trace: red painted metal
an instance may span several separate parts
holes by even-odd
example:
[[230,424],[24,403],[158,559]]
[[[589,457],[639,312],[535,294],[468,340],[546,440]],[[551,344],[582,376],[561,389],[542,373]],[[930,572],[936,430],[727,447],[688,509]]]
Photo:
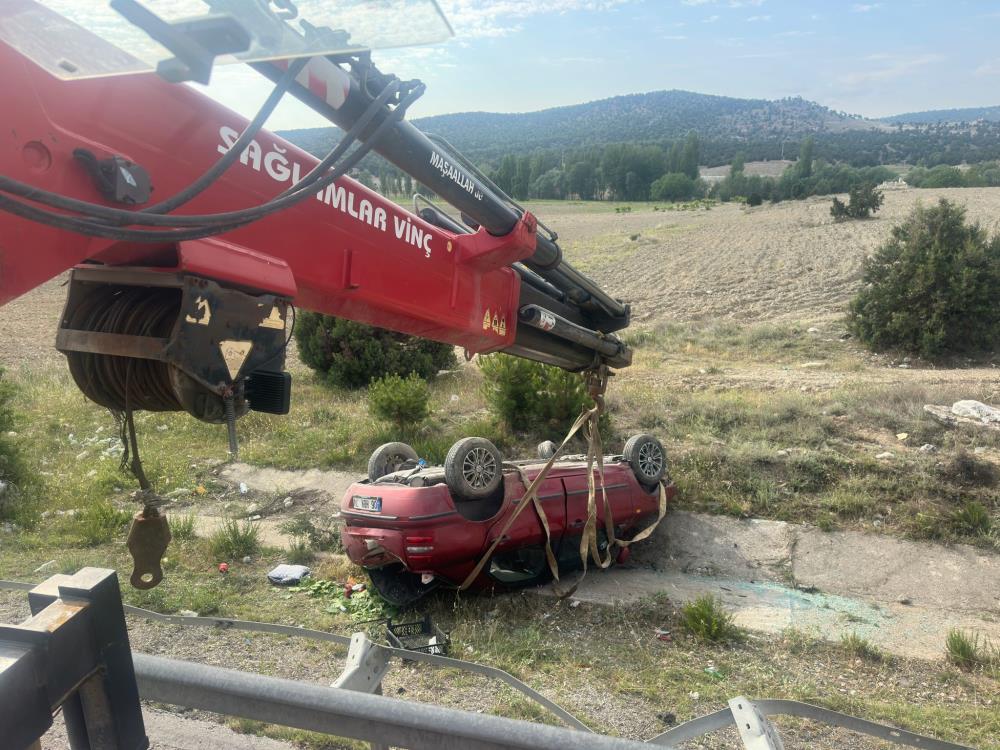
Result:
[[[410,573],[430,573],[454,586],[461,583],[496,538],[512,508],[524,495],[524,486],[518,473],[509,472],[504,475],[504,497],[493,515],[483,520],[471,520],[458,511],[461,501],[454,499],[444,483],[420,487],[391,483],[375,485],[364,481],[349,486],[340,505],[345,524],[341,536],[350,560],[369,569],[402,563]],[[587,514],[587,470],[584,462],[555,463],[538,492],[546,513],[554,549],[565,543],[573,547],[565,557],[572,558],[582,535]],[[651,524],[658,512],[658,490],[651,493],[640,486],[627,462],[614,462],[605,466],[606,493],[616,527],[626,539]],[[533,507],[521,513],[497,548],[498,552],[543,544],[546,536]],[[352,508],[353,495],[381,497],[381,510],[373,513]],[[407,553],[408,537],[432,538],[430,552],[414,555]],[[474,588],[483,589],[501,585],[484,572],[475,581]],[[544,465],[540,463],[522,467],[530,482]],[[599,526],[603,526],[603,501],[598,497]],[[666,488],[668,500],[673,498],[677,490],[672,483]]]
[[[458,236],[433,226],[347,177],[302,203],[219,238],[172,244],[149,245],[88,238],[0,213],[0,305],[82,262],[181,270],[231,285],[291,297],[297,306],[463,346],[474,352],[493,351],[514,343],[520,280],[508,264],[531,255],[535,247],[535,219],[528,213],[507,237],[493,237],[484,231]],[[54,78],[0,42],[0,102],[4,103],[4,127],[0,133],[0,173],[60,194],[107,205],[72,152],[85,147],[101,159],[118,154],[144,167],[152,177],[155,202],[183,189],[221,156],[247,121],[189,86],[170,84],[153,75],[65,82]],[[271,199],[316,165],[316,158],[263,130],[234,166],[211,187],[176,213],[203,214],[249,207]]]

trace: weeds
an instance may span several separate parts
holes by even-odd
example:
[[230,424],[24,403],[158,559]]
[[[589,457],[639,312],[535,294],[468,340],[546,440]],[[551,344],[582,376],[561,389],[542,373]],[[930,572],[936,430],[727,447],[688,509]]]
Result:
[[184,541],[190,540],[196,538],[195,525],[195,515],[190,513],[175,517],[170,524],[171,535],[173,539]]
[[964,503],[962,507],[952,512],[950,522],[952,529],[957,533],[977,537],[984,537],[988,536],[993,526],[993,522],[989,511],[981,502],[969,500]]
[[680,612],[680,623],[685,630],[700,640],[716,643],[741,640],[743,635],[742,631],[734,622],[732,616],[725,611],[720,600],[710,595],[704,595],[683,605]]
[[946,649],[948,661],[963,670],[970,671],[978,666],[1000,666],[1000,647],[996,647],[987,639],[981,639],[979,632],[968,632],[957,629],[951,629],[946,638]]
[[285,555],[288,563],[298,565],[307,565],[315,559],[315,555],[306,539],[300,537],[291,542]]
[[956,629],[951,629],[946,638],[946,649],[949,661],[962,669],[968,670],[979,663],[980,649],[978,633],[969,633]]
[[227,519],[217,531],[210,537],[210,547],[212,554],[216,559],[225,561],[242,559],[244,557],[253,555],[260,551],[259,527],[256,523],[249,521],[239,521],[235,519]]
[[123,531],[125,526],[132,521],[132,514],[127,511],[119,509],[106,500],[91,505],[76,516],[76,530],[84,546],[95,546],[110,542]]
[[867,661],[878,663],[885,660],[885,656],[882,651],[875,646],[870,641],[854,632],[842,635],[840,642],[840,646],[843,651],[852,657],[861,659]]

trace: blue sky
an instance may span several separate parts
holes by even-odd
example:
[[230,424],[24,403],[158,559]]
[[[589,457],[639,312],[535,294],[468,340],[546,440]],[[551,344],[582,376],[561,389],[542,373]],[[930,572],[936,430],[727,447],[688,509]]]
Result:
[[[429,90],[412,111],[412,116],[475,110],[508,112],[528,111],[636,92],[674,88],[721,95],[771,99],[799,95],[836,109],[874,117],[915,110],[1000,104],[1000,1],[886,0],[879,2],[843,2],[802,0],[438,0],[456,35],[441,45],[375,52],[375,60],[384,70],[426,81]],[[242,66],[217,70],[211,93],[225,103],[250,116],[266,95],[270,85]],[[323,125],[324,121],[305,107],[291,104],[276,112],[268,126],[274,129]]]

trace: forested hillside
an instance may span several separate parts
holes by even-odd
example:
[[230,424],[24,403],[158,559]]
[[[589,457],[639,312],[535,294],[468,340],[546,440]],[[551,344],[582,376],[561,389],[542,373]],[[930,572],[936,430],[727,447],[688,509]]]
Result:
[[970,123],[980,120],[992,122],[1000,122],[1000,106],[989,106],[985,107],[933,110],[906,113],[883,118],[883,121],[893,124],[897,123],[912,124],[965,123]]
[[[797,97],[773,101],[714,96],[682,91],[660,91],[616,97],[577,105],[519,114],[459,113],[418,119],[413,122],[424,131],[443,136],[474,161],[493,168],[506,156],[530,155],[540,151],[562,154],[570,150],[600,148],[613,144],[657,145],[667,152],[691,131],[699,133],[701,165],[710,166],[729,164],[738,153],[750,161],[792,158],[808,135],[814,136],[819,157],[857,167],[900,163],[929,166],[1000,159],[1000,122],[908,124],[869,120],[833,110]],[[315,154],[330,150],[338,132],[331,127],[284,131],[283,136]]]

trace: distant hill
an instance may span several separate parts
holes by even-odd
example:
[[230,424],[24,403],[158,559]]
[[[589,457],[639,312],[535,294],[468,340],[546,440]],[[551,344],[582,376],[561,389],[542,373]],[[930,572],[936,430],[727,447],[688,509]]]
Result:
[[[516,114],[477,112],[458,113],[415,119],[414,123],[424,131],[444,137],[469,156],[487,159],[510,151],[513,143],[520,150],[575,147],[624,142],[659,142],[682,138],[689,130],[696,130],[703,140],[774,140],[803,137],[807,134],[889,129],[886,124],[838,112],[798,97],[779,100],[746,99],[709,95],[677,90],[619,96],[580,104]],[[284,132],[284,136],[308,149],[319,137],[324,147],[333,133],[323,128]]]
[[1000,122],[1000,105],[994,106],[968,108],[933,110],[906,113],[883,118],[883,122],[894,124],[928,124],[972,122],[978,120],[983,120],[991,122]]
[[[885,164],[958,164],[1000,159],[1000,106],[904,114],[876,121],[834,110],[799,97],[778,100],[744,99],[670,90],[620,96],[579,104],[523,113],[467,112],[415,119],[414,123],[424,131],[444,137],[464,154],[482,165],[496,165],[505,154],[523,155],[548,150],[563,152],[594,149],[618,143],[645,143],[668,147],[694,129],[701,139],[701,164],[708,166],[727,165],[738,152],[749,161],[769,161],[794,158],[804,137],[815,136],[817,157],[861,167]],[[330,150],[340,131],[331,127],[284,131],[280,135],[312,153],[322,155]],[[376,173],[378,160],[366,159],[366,166]],[[987,120],[971,128],[967,123],[981,117]]]

